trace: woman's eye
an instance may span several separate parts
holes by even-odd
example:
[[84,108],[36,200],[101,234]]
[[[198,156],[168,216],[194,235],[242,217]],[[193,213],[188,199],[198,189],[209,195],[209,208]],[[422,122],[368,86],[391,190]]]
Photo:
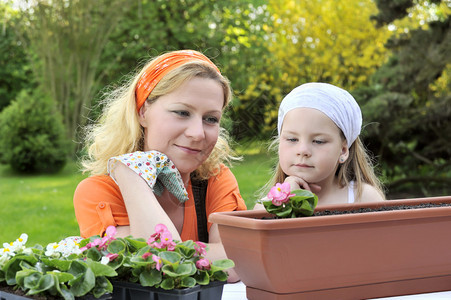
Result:
[[325,142],[326,141],[318,140],[313,140],[313,143],[316,144],[324,144]]
[[183,117],[187,117],[191,115],[190,114],[188,111],[174,111],[172,112],[178,115]]
[[212,116],[208,116],[203,119],[208,123],[213,124],[219,123],[219,119],[216,117]]

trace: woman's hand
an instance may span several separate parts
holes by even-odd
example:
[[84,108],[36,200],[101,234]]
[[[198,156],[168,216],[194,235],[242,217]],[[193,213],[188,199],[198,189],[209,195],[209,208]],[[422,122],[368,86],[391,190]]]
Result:
[[288,176],[284,181],[284,182],[288,182],[290,185],[290,190],[292,191],[298,189],[302,189],[310,191],[316,194],[320,192],[321,188],[322,187],[316,184],[310,184],[303,179],[299,177],[295,176]]
[[108,174],[116,181],[113,171],[118,162],[120,162],[132,170],[141,177],[154,192],[157,196],[161,196],[165,188],[175,196],[182,203],[188,200],[188,195],[180,174],[171,160],[163,153],[156,151],[148,151],[144,152],[140,151],[135,152],[122,155],[111,158],[108,162]]

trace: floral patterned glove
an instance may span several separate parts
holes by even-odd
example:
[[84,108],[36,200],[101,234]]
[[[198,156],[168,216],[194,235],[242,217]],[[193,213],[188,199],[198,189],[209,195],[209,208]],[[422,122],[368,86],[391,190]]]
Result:
[[148,151],[146,152],[138,151],[136,152],[130,153],[110,158],[108,162],[108,174],[114,179],[111,175],[111,171],[117,161],[121,162],[132,170],[145,180],[149,187],[153,190],[156,195],[160,196],[163,192],[165,187],[183,204],[188,199],[188,195],[179,172],[171,160],[163,153],[156,151]]

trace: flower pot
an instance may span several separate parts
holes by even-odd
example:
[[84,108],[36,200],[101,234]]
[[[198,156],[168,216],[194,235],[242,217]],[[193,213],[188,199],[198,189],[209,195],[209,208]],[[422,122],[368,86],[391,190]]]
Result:
[[[216,213],[210,216],[210,221],[218,224],[221,240],[225,248],[227,256],[236,263],[235,269],[245,285],[248,299],[360,299],[451,290],[451,206],[440,207],[385,211],[285,219],[261,219],[270,215],[263,210]],[[379,203],[347,204],[316,208],[318,212],[328,210],[336,210],[340,211],[363,208],[372,209],[394,207],[402,205],[416,205],[424,203],[451,204],[451,196],[440,197],[384,201]]]
[[166,290],[160,288],[144,287],[139,284],[135,283],[121,282],[117,281],[113,283],[113,300],[211,300],[220,300],[222,296],[223,287],[226,282],[214,281],[209,284],[204,286],[198,285],[191,288],[182,289]]

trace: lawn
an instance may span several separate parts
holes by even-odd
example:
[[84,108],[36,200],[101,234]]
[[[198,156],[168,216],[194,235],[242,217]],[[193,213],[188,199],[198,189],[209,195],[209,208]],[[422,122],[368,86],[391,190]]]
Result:
[[[65,237],[79,234],[78,227],[74,213],[72,200],[74,191],[77,185],[86,175],[81,174],[77,169],[76,163],[69,163],[60,173],[52,175],[21,175],[15,174],[6,166],[0,164],[0,248],[4,242],[10,242],[18,238],[22,233],[26,233],[30,236],[27,245],[31,246],[37,243],[45,245],[51,242],[56,242]],[[257,154],[251,155],[245,154],[241,162],[236,162],[232,169],[237,178],[244,199],[249,208],[253,207],[256,199],[255,193],[266,183],[270,176],[271,161],[267,154]]]

